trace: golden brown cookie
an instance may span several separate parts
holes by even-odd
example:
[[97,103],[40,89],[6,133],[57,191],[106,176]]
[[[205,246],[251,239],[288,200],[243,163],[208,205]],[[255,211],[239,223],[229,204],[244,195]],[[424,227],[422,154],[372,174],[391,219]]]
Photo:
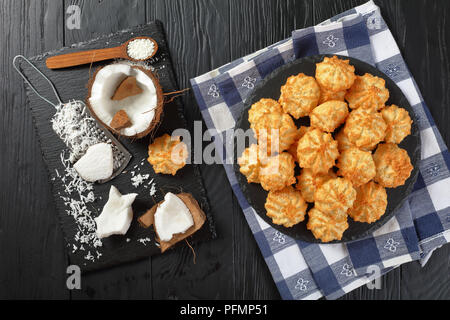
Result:
[[356,192],[350,181],[344,178],[334,178],[336,179],[331,179],[322,184],[316,191],[314,196],[315,202],[315,208],[325,213],[329,214],[336,219],[339,220],[343,219],[347,214],[348,209],[352,207],[353,203],[356,198]]
[[311,127],[317,128],[323,131],[328,132],[332,132],[342,124],[345,120],[349,113],[347,103],[340,101],[329,101],[320,105],[313,110],[310,115],[310,121]]
[[335,173],[331,170],[327,173],[314,175],[311,169],[304,168],[297,178],[297,182],[296,187],[297,190],[301,191],[303,197],[307,202],[312,203],[314,202],[314,194],[318,187],[319,187],[324,183],[329,180],[337,177]]
[[261,167],[259,174],[260,182],[263,188],[267,191],[277,191],[282,189],[287,186],[294,184],[296,180],[294,175],[295,163],[293,158],[288,152],[284,152],[278,155],[268,158],[267,163]]
[[389,98],[389,92],[385,85],[385,80],[367,73],[363,76],[357,76],[355,81],[353,85],[346,94],[345,98],[349,103],[350,109],[356,109],[361,108],[370,110],[375,111],[382,109]]
[[380,144],[373,156],[376,168],[376,175],[374,180],[384,187],[389,188],[395,188],[404,184],[409,177],[413,168],[407,151],[392,143],[388,143],[384,144]]
[[318,105],[322,104],[328,101],[344,101],[347,90],[337,91],[336,92],[331,90],[329,90],[319,84],[320,89],[321,93]]
[[295,161],[298,162],[297,153],[297,148],[299,139],[306,133],[306,131],[310,129],[310,127],[302,126],[297,130],[297,136],[293,144],[288,148],[287,152],[292,155]]
[[279,114],[283,113],[282,107],[281,106],[276,100],[263,98],[257,102],[252,105],[248,112],[248,120],[252,129],[254,129],[254,126],[258,121],[260,117],[266,114],[275,113],[279,113]]
[[373,150],[375,146],[385,138],[387,126],[380,112],[372,112],[362,109],[358,109],[351,112],[346,121],[344,128],[344,133],[352,144],[359,148],[369,150]]
[[331,58],[325,57],[323,62],[316,64],[316,79],[319,84],[325,88],[329,90],[334,92],[341,91],[348,89],[352,86],[355,80],[355,68],[349,64],[349,60],[343,60],[334,56]]
[[245,149],[241,156],[237,160],[240,167],[240,172],[246,176],[248,183],[260,183],[259,177],[259,173],[261,165],[260,158],[261,154],[257,144],[252,144],[250,147]]
[[284,112],[288,113],[296,119],[306,116],[317,106],[320,96],[320,89],[315,79],[302,73],[295,76],[291,76],[287,79],[286,84],[281,87],[281,94],[278,102],[282,105]]
[[341,240],[344,232],[348,229],[347,215],[345,215],[345,218],[337,220],[330,215],[320,211],[316,208],[312,208],[308,213],[309,219],[307,225],[307,229],[311,231],[316,239],[320,239],[324,243],[336,240]]
[[361,222],[368,223],[372,223],[380,219],[384,214],[386,210],[387,204],[387,194],[385,188],[378,184],[372,181],[361,186],[356,188],[357,195],[352,208],[349,209],[348,213],[351,218],[356,221]]
[[300,192],[296,190],[291,186],[289,186],[279,191],[270,191],[266,200],[265,207],[267,216],[271,218],[273,223],[278,225],[282,225],[289,228],[301,222],[305,219],[306,209],[307,211],[307,205]]
[[180,137],[172,137],[165,133],[164,135],[155,139],[153,143],[148,146],[148,161],[152,166],[156,174],[159,173],[175,175],[177,171],[185,166],[189,154],[187,146],[185,143],[180,141]]
[[411,134],[411,129],[412,121],[409,114],[406,110],[395,105],[385,108],[381,111],[384,121],[386,122],[387,126],[385,141],[390,143],[394,143],[399,144],[406,137]]
[[271,113],[262,115],[254,125],[254,130],[261,150],[267,150],[267,155],[272,155],[287,150],[295,141],[298,135],[297,129],[292,118],[288,114],[282,113]]
[[372,153],[367,151],[363,151],[354,147],[346,150],[341,153],[338,159],[337,166],[339,168],[338,175],[342,176],[352,182],[353,186],[357,187],[367,183],[375,177],[376,173],[376,169],[375,164],[372,157]]
[[327,173],[330,168],[334,166],[336,160],[339,155],[337,143],[329,133],[325,133],[318,129],[309,129],[298,142],[297,153],[298,161],[301,168],[310,168],[314,174],[323,173]]

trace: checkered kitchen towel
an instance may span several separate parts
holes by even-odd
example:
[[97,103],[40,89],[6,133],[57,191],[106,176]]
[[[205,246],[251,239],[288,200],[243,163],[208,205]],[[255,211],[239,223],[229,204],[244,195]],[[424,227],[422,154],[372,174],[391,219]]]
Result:
[[[292,37],[191,80],[195,95],[208,128],[215,137],[216,146],[224,162],[224,166],[233,189],[281,294],[284,299],[315,299],[324,296],[330,299],[336,298],[370,281],[369,274],[379,276],[406,262],[424,257],[436,248],[450,241],[450,200],[448,196],[450,189],[450,159],[448,151],[418,90],[401,56],[398,48],[380,13],[379,8],[371,2],[355,8],[317,26],[293,32]],[[332,53],[351,56],[375,65],[393,79],[402,90],[415,110],[417,122],[421,130],[422,146],[422,158],[418,181],[409,199],[390,221],[367,238],[345,244],[311,244],[295,240],[277,231],[265,223],[248,204],[237,183],[232,167],[233,158],[232,129],[243,108],[243,102],[258,82],[277,68],[297,58],[321,53]]]

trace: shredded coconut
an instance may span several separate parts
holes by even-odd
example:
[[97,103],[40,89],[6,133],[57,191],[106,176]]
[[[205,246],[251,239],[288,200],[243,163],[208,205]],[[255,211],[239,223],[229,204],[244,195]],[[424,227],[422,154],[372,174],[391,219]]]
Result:
[[[93,190],[93,183],[87,182],[81,178],[71,164],[70,157],[66,157],[66,151],[63,150],[60,155],[60,159],[65,169],[63,175],[55,169],[56,176],[60,179],[63,184],[64,191],[64,195],[58,193],[66,208],[66,213],[74,218],[78,230],[74,237],[72,245],[72,253],[79,251],[86,251],[85,246],[89,247],[88,253],[84,256],[84,260],[93,261],[100,258],[101,254],[97,249],[102,247],[102,243],[96,234],[96,224],[93,218],[92,213],[88,208],[88,205],[96,200]],[[91,249],[95,253],[95,257],[91,252]]]
[[148,58],[153,54],[154,50],[154,44],[151,40],[147,39],[136,39],[131,41],[130,41],[127,46],[127,50],[128,56],[135,60],[144,60]]
[[140,185],[147,179],[148,179],[150,175],[148,174],[141,175],[143,174],[136,174],[138,175],[131,177],[132,185],[136,188]]
[[131,176],[130,181],[131,179],[131,184],[136,188],[138,188],[141,184],[146,189],[150,189],[150,196],[153,196],[156,192],[156,183],[153,178],[149,180],[150,176],[150,174],[142,174],[140,173],[141,169],[144,165],[145,161],[145,159],[140,162],[140,163],[133,166],[133,170],[129,172]]
[[[85,154],[87,150],[90,146],[103,142],[110,144],[113,150],[114,166],[114,170],[120,167],[123,160],[121,152],[104,133],[98,126],[96,120],[90,116],[84,105],[78,101],[71,101],[63,105],[56,106],[56,112],[51,120],[53,129],[55,132],[70,150],[69,160],[72,164]],[[56,172],[58,177],[60,173]]]
[[147,243],[151,241],[151,239],[147,237],[148,238],[141,238],[137,240],[137,241],[141,243],[145,246],[147,245]]

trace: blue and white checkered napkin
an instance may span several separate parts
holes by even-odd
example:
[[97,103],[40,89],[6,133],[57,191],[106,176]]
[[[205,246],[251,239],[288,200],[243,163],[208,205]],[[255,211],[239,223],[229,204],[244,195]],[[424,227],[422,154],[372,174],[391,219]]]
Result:
[[[372,1],[341,14],[319,25],[293,32],[292,37],[191,80],[194,92],[206,124],[215,138],[216,147],[221,156],[231,185],[280,292],[283,299],[316,299],[324,296],[329,299],[335,299],[372,280],[369,275],[379,276],[406,262],[426,258],[434,249],[450,241],[450,155],[393,38],[376,5]],[[372,64],[389,76],[400,87],[414,109],[422,140],[422,151],[419,177],[412,193],[392,219],[370,236],[347,244],[313,244],[297,241],[275,230],[261,219],[247,202],[238,185],[232,166],[233,160],[232,131],[244,105],[244,101],[258,82],[277,68],[297,58],[324,53],[351,56]]]

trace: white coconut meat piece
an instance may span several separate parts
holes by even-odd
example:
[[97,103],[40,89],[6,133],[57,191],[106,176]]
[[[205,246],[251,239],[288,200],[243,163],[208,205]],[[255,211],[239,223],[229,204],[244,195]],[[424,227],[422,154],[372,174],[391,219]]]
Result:
[[74,168],[83,180],[90,182],[93,182],[109,178],[113,173],[113,153],[111,145],[106,143],[99,143],[89,147],[84,155],[74,164]]
[[128,231],[133,217],[132,204],[138,194],[134,193],[122,195],[115,186],[112,185],[109,193],[109,198],[100,215],[94,219],[97,225],[96,233],[98,238],[100,239],[108,237],[112,235],[124,235]]
[[154,216],[154,225],[159,237],[161,241],[170,241],[174,234],[183,233],[187,231],[190,227],[194,225],[193,217],[188,208],[182,200],[174,194],[169,192],[165,195],[164,200],[158,207]]
[[[131,126],[120,130],[120,134],[126,136],[133,136],[145,131],[150,125],[155,115],[155,110],[157,106],[158,100],[156,88],[151,78],[142,71],[125,63],[115,63],[104,67],[97,73],[91,88],[91,96],[89,100],[90,105],[96,116],[104,123],[108,125],[110,124],[115,114],[120,110],[125,110],[132,124]],[[128,77],[135,77],[138,86],[144,91],[140,94],[128,97],[121,100],[112,100],[113,95],[123,80]]]

